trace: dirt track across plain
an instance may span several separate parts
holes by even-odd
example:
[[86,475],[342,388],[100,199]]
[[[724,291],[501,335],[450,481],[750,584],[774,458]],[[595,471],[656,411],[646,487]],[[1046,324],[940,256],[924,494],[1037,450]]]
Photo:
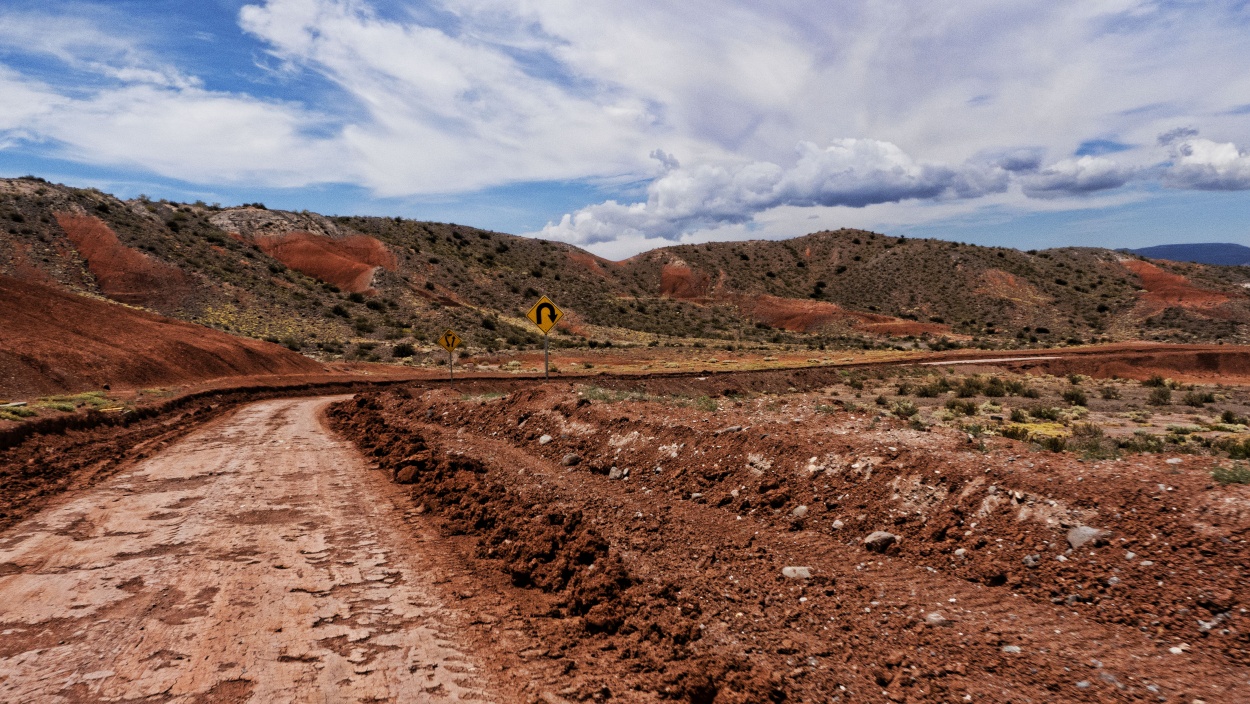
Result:
[[393,531],[395,487],[369,471],[351,446],[334,440],[320,425],[320,412],[331,399],[271,400],[248,406],[115,477],[0,534],[0,700],[33,702],[122,701],[217,702],[496,701],[474,660],[455,636],[458,615],[439,604],[418,547]]

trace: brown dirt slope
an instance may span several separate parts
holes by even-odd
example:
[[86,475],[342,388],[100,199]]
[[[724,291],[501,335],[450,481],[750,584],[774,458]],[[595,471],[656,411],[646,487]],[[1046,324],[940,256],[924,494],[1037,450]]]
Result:
[[295,374],[321,372],[321,364],[273,344],[241,338],[143,311],[71,294],[46,286],[21,281],[0,275],[0,378],[0,394],[11,398],[99,388],[105,385],[141,387],[195,382],[223,377],[268,374]]

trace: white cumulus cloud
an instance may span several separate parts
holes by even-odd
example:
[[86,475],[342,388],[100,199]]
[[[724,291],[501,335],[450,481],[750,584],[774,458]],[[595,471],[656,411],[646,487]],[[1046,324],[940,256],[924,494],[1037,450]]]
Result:
[[1065,159],[1022,177],[1023,192],[1030,197],[1043,198],[1053,198],[1117,188],[1126,184],[1134,175],[1134,170],[1123,166],[1108,157],[1083,156],[1078,158]]
[[1187,189],[1226,191],[1250,190],[1250,153],[1231,142],[1218,142],[1198,137],[1195,130],[1177,130],[1160,136],[1160,142],[1169,148],[1171,162],[1164,172],[1163,183],[1169,187]]
[[1009,172],[996,165],[969,163],[956,166],[919,162],[892,144],[871,139],[840,139],[823,148],[811,143],[800,143],[797,163],[787,169],[771,162],[751,162],[728,165],[702,164],[689,168],[674,168],[648,184],[647,201],[628,205],[610,201],[588,207],[547,225],[540,235],[578,244],[594,244],[621,237],[661,238],[673,240],[694,229],[749,222],[757,213],[782,206],[862,206],[913,199],[972,198],[1007,190]]

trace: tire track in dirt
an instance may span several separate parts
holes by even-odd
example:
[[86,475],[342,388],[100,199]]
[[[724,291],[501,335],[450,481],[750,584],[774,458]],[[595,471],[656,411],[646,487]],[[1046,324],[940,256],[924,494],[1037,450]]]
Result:
[[494,701],[493,688],[459,639],[460,616],[439,603],[414,543],[395,532],[397,489],[367,471],[355,451],[330,437],[318,420],[329,398],[266,401],[249,406],[198,431],[124,473],[0,533],[0,700],[58,702],[138,699],[163,702],[298,701]]

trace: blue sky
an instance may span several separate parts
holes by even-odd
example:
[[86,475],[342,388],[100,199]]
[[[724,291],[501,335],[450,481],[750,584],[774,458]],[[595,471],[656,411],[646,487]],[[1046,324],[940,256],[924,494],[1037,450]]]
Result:
[[227,204],[262,201],[273,207],[435,219],[566,241],[615,259],[674,242],[790,237],[843,226],[1028,249],[1069,245],[1133,247],[1172,242],[1250,241],[1250,5],[1242,1],[1059,0],[1052,3],[970,0],[954,7],[898,0],[689,1],[455,0],[404,2],[397,0],[111,0],[107,2],[7,0],[0,8],[0,176],[33,175],[119,194]]

